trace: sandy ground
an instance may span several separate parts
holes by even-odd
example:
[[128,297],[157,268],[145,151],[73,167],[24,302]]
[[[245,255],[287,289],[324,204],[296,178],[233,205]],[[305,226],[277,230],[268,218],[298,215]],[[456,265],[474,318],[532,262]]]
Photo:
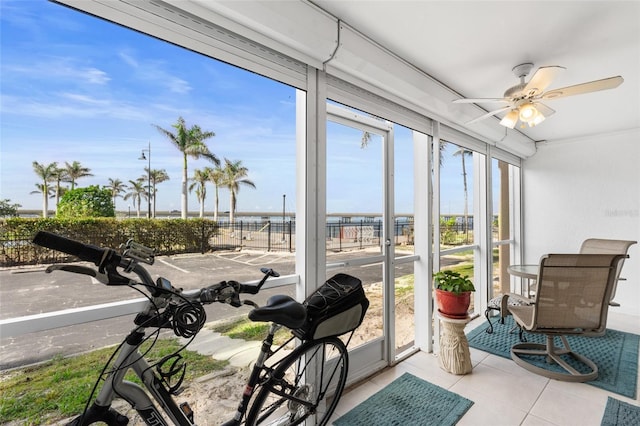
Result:
[[[242,369],[230,366],[225,369],[200,378],[184,386],[185,390],[179,395],[174,398],[178,404],[187,401],[195,413],[196,423],[201,426],[212,426],[219,425],[233,417],[250,371],[246,368]],[[380,336],[382,332],[382,290],[374,285],[367,289],[367,295],[370,305],[364,322],[356,331],[349,344],[350,349],[372,338]],[[410,342],[413,338],[413,294],[397,300],[396,309],[396,340],[398,345]],[[135,411],[128,406],[124,401],[119,400],[113,405],[117,410],[129,417],[129,425],[139,426],[144,424]],[[67,420],[55,424],[60,425],[66,424]]]

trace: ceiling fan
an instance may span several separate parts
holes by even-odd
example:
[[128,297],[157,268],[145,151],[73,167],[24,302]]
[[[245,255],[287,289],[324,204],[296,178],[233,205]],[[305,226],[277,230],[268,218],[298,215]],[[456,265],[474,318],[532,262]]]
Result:
[[539,124],[556,111],[543,104],[540,100],[551,100],[559,98],[615,88],[619,86],[624,80],[621,76],[617,76],[552,90],[545,92],[545,90],[557,75],[566,68],[559,66],[547,66],[539,67],[528,82],[524,80],[533,67],[533,63],[525,63],[515,66],[512,70],[516,76],[520,79],[520,83],[506,90],[502,98],[494,98],[458,99],[452,102],[457,103],[503,103],[507,105],[487,113],[466,123],[470,124],[500,113],[505,111],[509,111],[499,123],[504,126],[513,129],[520,119],[522,128],[527,124],[531,127]]

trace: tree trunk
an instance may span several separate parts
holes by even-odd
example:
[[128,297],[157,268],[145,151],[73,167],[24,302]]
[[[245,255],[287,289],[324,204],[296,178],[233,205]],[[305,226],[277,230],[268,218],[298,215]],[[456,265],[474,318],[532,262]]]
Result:
[[153,184],[153,189],[152,196],[153,194],[152,202],[153,200],[152,211],[152,217],[155,218],[156,216],[156,192],[155,181]]
[[43,185],[43,207],[42,214],[43,218],[48,218],[48,189],[47,187]]
[[230,205],[229,218],[229,222],[232,223],[234,222],[235,212],[235,195],[234,191],[231,191],[230,196]]
[[187,180],[188,182],[187,173],[187,155],[184,153],[183,173],[182,180],[182,197],[181,204],[182,210],[181,215],[182,219],[187,219],[188,206],[187,191]]
[[218,189],[216,185],[215,194],[214,213],[214,217],[213,219],[216,223],[218,221],[219,201]]

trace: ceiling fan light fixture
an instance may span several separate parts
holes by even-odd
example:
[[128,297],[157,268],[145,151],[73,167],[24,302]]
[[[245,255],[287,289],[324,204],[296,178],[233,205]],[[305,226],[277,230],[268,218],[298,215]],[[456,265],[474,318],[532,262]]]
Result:
[[530,123],[534,121],[539,114],[538,110],[536,109],[534,103],[528,102],[519,107],[519,116],[520,120],[526,123]]
[[533,127],[543,122],[546,118],[543,114],[538,111],[538,113],[535,118],[528,123],[530,127]]
[[519,111],[516,109],[512,109],[514,110],[509,111],[501,121],[500,124],[506,127],[513,129],[517,123],[519,115]]

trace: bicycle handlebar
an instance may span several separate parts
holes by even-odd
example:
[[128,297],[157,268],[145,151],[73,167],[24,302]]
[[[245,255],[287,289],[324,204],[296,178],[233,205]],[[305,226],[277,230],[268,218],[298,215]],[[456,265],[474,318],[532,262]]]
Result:
[[[175,290],[167,280],[160,277],[155,284],[149,274],[143,266],[138,264],[139,257],[133,256],[128,256],[125,250],[124,257],[118,254],[115,250],[82,243],[50,232],[40,231],[33,238],[33,243],[45,247],[66,253],[77,257],[82,260],[94,263],[99,268],[96,275],[91,268],[73,265],[51,266],[46,271],[60,270],[89,275],[108,285],[128,285],[136,283],[117,272],[116,267],[123,267],[125,271],[135,273],[149,289],[153,297],[171,293]],[[205,304],[217,302],[228,303],[235,307],[242,306],[239,294],[257,294],[269,277],[279,277],[278,273],[270,268],[260,268],[264,275],[257,285],[242,284],[236,281],[224,281],[204,288],[194,295],[188,296],[183,294],[182,297]]]
[[113,263],[117,265],[121,262],[121,257],[113,250],[82,243],[53,233],[44,231],[39,231],[34,237],[33,242],[38,245],[66,253],[77,257],[84,261],[93,262],[96,266],[101,267],[106,263]]

